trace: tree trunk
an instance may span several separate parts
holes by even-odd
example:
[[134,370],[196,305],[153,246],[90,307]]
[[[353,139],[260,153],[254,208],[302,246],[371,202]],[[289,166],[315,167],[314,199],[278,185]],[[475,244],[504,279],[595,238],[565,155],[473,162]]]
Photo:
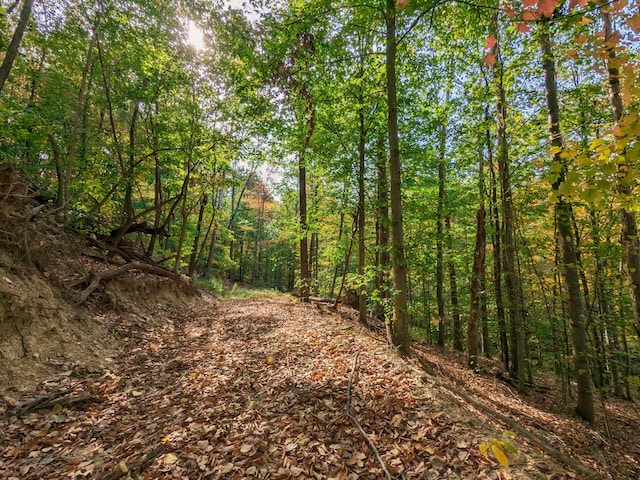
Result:
[[491,237],[493,249],[493,279],[494,293],[496,308],[496,313],[499,335],[501,357],[505,372],[509,370],[510,356],[503,300],[502,285],[502,266],[501,243],[501,227],[497,196],[497,181],[493,161],[490,164],[490,182],[491,187],[490,204],[490,209],[493,229]]
[[364,186],[365,164],[365,134],[363,98],[359,98],[360,106],[358,110],[359,122],[358,161],[358,268],[359,284],[358,288],[359,320],[362,324],[367,325],[367,308],[364,279],[365,263],[365,197]]
[[[636,217],[636,213],[623,207],[620,212],[621,216],[622,228],[621,242],[623,246],[632,303],[632,310],[636,332],[640,338],[640,263],[638,233]],[[608,55],[605,59],[608,71],[608,81],[609,95],[616,125],[618,127],[623,116],[624,106],[621,92],[619,68],[615,66],[616,54],[614,48],[615,37],[609,12],[602,11],[601,15],[604,23],[605,40],[604,44],[608,51]],[[627,203],[632,197],[633,190],[632,186],[634,182],[630,166],[624,154],[617,157],[617,185],[618,193],[623,197],[623,204]]]
[[394,318],[387,321],[387,330],[392,344],[398,348],[403,355],[410,355],[410,340],[407,316],[407,272],[404,255],[402,205],[401,170],[397,113],[398,109],[396,87],[396,0],[386,0],[386,87],[387,93],[389,152],[391,208],[392,216],[391,224],[392,238],[392,259],[394,278]]
[[445,181],[445,171],[446,135],[446,127],[443,121],[439,133],[439,150],[438,173],[438,201],[437,206],[436,229],[436,294],[438,313],[438,339],[437,343],[440,347],[445,345],[445,311],[444,288],[444,249],[443,245],[444,229],[443,231],[444,217]]
[[[515,260],[514,215],[512,201],[511,178],[506,126],[507,115],[506,96],[503,81],[503,67],[500,55],[499,44],[496,44],[494,54],[497,60],[493,68],[493,75],[498,87],[497,112],[498,158],[498,168],[500,181],[501,199],[503,216],[502,241],[502,265],[505,275],[505,284],[507,292],[507,303],[511,321],[512,343],[512,373],[516,373],[518,380],[518,390],[523,393],[526,389],[525,379],[522,305],[520,279],[517,274]],[[497,18],[495,18],[495,30],[497,33]]]
[[63,197],[58,199],[58,208],[67,205],[64,209],[64,218],[68,219],[68,203],[70,199],[70,188],[71,178],[73,171],[73,166],[75,159],[78,141],[78,135],[81,125],[85,92],[92,59],[92,55],[97,38],[97,28],[92,35],[88,49],[82,74],[81,84],[78,94],[71,137],[71,141],[69,149],[62,189]]
[[447,214],[446,219],[447,238],[448,238],[447,244],[449,256],[448,266],[450,290],[450,296],[453,324],[453,348],[457,351],[463,351],[463,338],[462,325],[459,306],[458,296],[457,279],[455,267],[452,251],[453,251],[450,216]]
[[25,0],[25,1],[21,10],[19,20],[9,45],[7,48],[2,64],[0,66],[0,93],[1,95],[5,83],[10,73],[24,33],[26,29],[33,5],[33,0]]
[[471,305],[467,328],[467,344],[468,366],[475,371],[478,369],[478,320],[480,316],[481,304],[482,272],[485,258],[486,246],[485,217],[485,211],[484,202],[481,202],[476,215],[476,235],[475,250],[472,271],[472,279],[470,288],[471,300]]
[[192,250],[189,262],[188,275],[189,277],[193,277],[196,269],[198,257],[198,250],[199,242],[202,230],[202,226],[204,215],[205,210],[207,202],[207,194],[202,194],[200,202],[200,206],[196,230],[193,242]]
[[575,373],[578,390],[576,413],[586,421],[593,422],[595,416],[588,359],[587,335],[585,325],[585,314],[579,280],[577,251],[572,226],[572,207],[559,192],[560,185],[564,182],[567,169],[566,162],[561,155],[563,141],[560,125],[559,101],[558,97],[555,64],[550,37],[549,19],[543,19],[540,25],[540,41],[542,52],[550,137],[552,146],[557,148],[553,160],[558,169],[558,177],[553,183],[552,187],[557,199],[555,208],[556,212],[559,238],[562,248],[562,262],[570,323],[571,337],[573,348]]
[[378,318],[385,321],[385,314],[386,304],[389,297],[388,278],[389,262],[389,252],[388,248],[389,240],[389,189],[387,171],[387,160],[384,148],[384,139],[381,135],[378,140],[377,150],[378,150],[377,166],[378,182],[378,205],[377,238],[378,242],[377,249],[377,281],[378,296],[380,300],[378,307]]

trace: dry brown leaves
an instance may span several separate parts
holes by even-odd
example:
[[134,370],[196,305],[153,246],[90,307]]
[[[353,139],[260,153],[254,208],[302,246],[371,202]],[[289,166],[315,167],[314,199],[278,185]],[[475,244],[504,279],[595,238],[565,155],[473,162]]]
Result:
[[[99,374],[73,373],[43,385],[44,392],[68,387],[77,393],[90,392],[106,399],[103,403],[18,416],[11,408],[0,419],[0,478],[22,479],[143,478],[225,479],[256,478],[305,478],[328,479],[383,478],[382,469],[362,435],[345,414],[350,371],[356,354],[360,353],[351,394],[351,411],[378,450],[393,478],[467,478],[472,479],[565,478],[558,468],[546,467],[547,474],[541,473],[541,457],[519,445],[522,452],[511,459],[514,466],[508,470],[478,453],[477,446],[498,434],[481,418],[456,405],[438,389],[426,387],[418,372],[396,356],[385,344],[354,323],[287,300],[228,301],[218,304],[204,296],[195,306],[173,310],[128,332],[126,353],[114,368]],[[161,446],[163,452],[138,474],[130,470]]]

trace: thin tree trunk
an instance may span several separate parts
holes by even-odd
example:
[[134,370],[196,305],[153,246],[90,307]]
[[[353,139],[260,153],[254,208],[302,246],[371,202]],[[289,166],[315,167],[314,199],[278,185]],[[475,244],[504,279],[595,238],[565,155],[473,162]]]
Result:
[[493,281],[497,320],[500,343],[501,357],[505,372],[509,370],[510,356],[503,300],[502,285],[502,280],[501,229],[501,225],[497,197],[497,182],[496,175],[493,163],[490,158],[490,185],[491,190],[490,201],[490,207],[492,226],[492,233],[491,237],[493,249]]
[[[638,336],[640,337],[640,266],[639,245],[636,213],[623,207],[620,212],[622,225],[622,232],[621,241],[624,252],[632,304],[632,310],[635,328]],[[603,10],[601,16],[603,20],[605,33],[604,44],[608,54],[605,60],[608,71],[608,79],[609,95],[613,111],[615,124],[618,128],[623,115],[624,107],[623,100],[621,95],[620,76],[619,68],[615,66],[616,54],[614,47],[614,38],[615,34],[613,30],[610,13]],[[624,154],[617,157],[617,186],[618,192],[623,198],[623,203],[632,198],[633,190],[633,172]]]
[[1,95],[5,83],[10,73],[24,33],[26,29],[33,5],[33,0],[25,0],[20,13],[20,17],[17,25],[9,45],[7,48],[2,64],[0,66],[0,93]]
[[450,216],[448,214],[446,218],[447,240],[448,238],[447,244],[449,256],[448,266],[450,290],[450,296],[453,324],[453,348],[457,351],[463,351],[463,338],[462,325],[458,297],[457,278],[455,266],[452,253],[453,249]]
[[365,325],[367,324],[367,308],[364,279],[365,261],[365,197],[364,186],[365,164],[365,140],[364,107],[363,105],[364,99],[358,99],[361,105],[358,111],[359,120],[358,163],[358,268],[359,284],[358,288],[359,306],[359,322]]
[[585,314],[579,282],[578,261],[575,240],[572,227],[572,210],[571,205],[559,192],[559,187],[565,178],[567,167],[566,162],[561,155],[563,141],[560,125],[560,114],[555,65],[555,61],[551,45],[549,20],[544,18],[540,25],[540,42],[542,51],[550,137],[552,146],[556,149],[554,156],[554,164],[558,166],[558,177],[553,184],[553,192],[557,196],[556,207],[558,233],[562,247],[562,260],[570,321],[571,337],[574,352],[574,363],[575,373],[578,390],[576,413],[586,421],[593,422],[595,415],[588,358],[587,335],[585,325]]
[[378,318],[384,321],[386,305],[389,295],[388,280],[389,260],[389,189],[387,171],[387,160],[384,148],[384,139],[381,135],[378,140],[377,150],[378,150],[377,166],[378,182],[378,205],[377,238],[378,242],[377,255],[378,260],[377,271],[377,280],[378,296],[380,300],[378,307]]
[[[76,153],[78,141],[78,135],[81,125],[85,92],[92,59],[92,55],[97,38],[97,26],[92,36],[89,45],[82,74],[81,84],[78,94],[70,144],[63,183],[63,199],[58,198],[59,207],[69,202],[70,198],[70,185]],[[65,208],[64,216],[66,221],[68,217],[67,209]]]
[[[438,339],[437,343],[440,347],[445,345],[445,311],[444,288],[444,229],[443,231],[444,217],[445,183],[445,171],[446,137],[446,127],[444,122],[442,122],[439,134],[438,186],[438,196],[436,226],[436,294],[438,313]],[[446,101],[448,101],[448,90],[447,97]]]
[[386,0],[386,84],[388,117],[387,122],[389,142],[390,189],[392,218],[391,222],[392,240],[392,259],[394,278],[394,318],[387,321],[387,331],[392,344],[397,347],[403,355],[410,355],[410,339],[407,315],[407,271],[404,254],[401,173],[397,112],[398,108],[396,86],[396,0]]
[[[497,60],[493,68],[494,78],[498,87],[497,112],[498,162],[503,217],[502,240],[502,265],[505,275],[505,283],[511,322],[512,342],[512,373],[516,373],[518,380],[518,390],[523,393],[526,389],[525,379],[522,305],[520,279],[516,273],[515,256],[514,219],[510,173],[510,166],[508,149],[506,125],[507,117],[506,95],[503,80],[503,67],[498,43],[494,51]],[[494,31],[498,32],[497,15],[494,19]]]
[[200,201],[200,206],[198,218],[195,235],[193,242],[192,251],[189,262],[188,275],[189,277],[193,277],[197,265],[198,255],[198,250],[199,242],[201,234],[204,215],[205,210],[207,202],[207,195],[203,194]]

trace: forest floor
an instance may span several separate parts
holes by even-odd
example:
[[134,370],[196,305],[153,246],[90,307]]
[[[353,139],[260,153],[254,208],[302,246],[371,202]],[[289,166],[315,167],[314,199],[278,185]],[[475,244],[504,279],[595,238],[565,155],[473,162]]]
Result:
[[104,343],[117,342],[120,353],[101,366],[58,362],[59,375],[32,388],[9,388],[0,407],[0,478],[23,479],[91,478],[95,479],[144,478],[220,479],[261,478],[334,478],[551,479],[584,478],[582,474],[548,457],[519,434],[510,439],[518,453],[508,453],[509,469],[500,465],[492,453],[485,459],[478,447],[494,438],[501,442],[509,428],[440,384],[451,380],[474,397],[532,429],[542,431],[550,444],[607,478],[638,478],[638,418],[610,418],[618,427],[614,445],[602,439],[597,427],[589,427],[565,414],[531,405],[501,382],[469,374],[455,355],[443,355],[437,350],[420,346],[416,351],[438,370],[427,376],[415,360],[404,361],[391,350],[382,335],[357,323],[347,307],[334,312],[283,296],[244,300],[217,300],[205,293],[198,297],[145,295],[145,305],[132,305],[134,297],[126,286],[111,291],[111,297],[120,307],[96,317],[102,331],[109,331]]
[[[342,305],[335,311],[316,304],[303,304],[286,295],[274,295],[252,299],[221,300],[196,290],[186,281],[132,271],[94,239],[69,232],[28,202],[0,199],[0,479],[77,479],[114,480],[119,478],[254,479],[314,478],[319,479],[544,479],[591,478],[640,479],[640,414],[637,403],[606,399],[606,417],[601,405],[594,426],[573,418],[552,378],[539,377],[528,395],[518,395],[508,383],[492,374],[500,365],[483,358],[483,374],[469,373],[462,355],[414,343],[412,358],[402,359],[388,346],[382,325],[373,321],[367,328],[356,321],[356,312]],[[122,272],[91,290],[97,278],[107,270]],[[481,445],[489,445],[488,457],[483,456]]]

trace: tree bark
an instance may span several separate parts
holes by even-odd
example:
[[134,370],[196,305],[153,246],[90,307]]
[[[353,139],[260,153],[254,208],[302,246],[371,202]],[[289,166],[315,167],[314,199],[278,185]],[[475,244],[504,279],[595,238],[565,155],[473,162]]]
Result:
[[378,140],[377,150],[378,150],[377,168],[378,180],[378,206],[377,235],[378,244],[377,247],[377,282],[378,295],[380,302],[378,306],[378,318],[384,321],[385,315],[386,303],[389,297],[388,279],[389,261],[390,260],[388,247],[389,243],[389,189],[387,171],[387,160],[384,148],[384,139],[381,135]]
[[386,82],[388,117],[387,122],[389,142],[390,189],[392,218],[391,222],[392,240],[392,259],[395,291],[394,296],[394,318],[387,321],[387,330],[392,344],[398,348],[403,355],[410,355],[410,339],[407,312],[407,272],[404,254],[401,173],[399,141],[397,114],[396,69],[396,0],[386,0]]
[[[506,97],[503,79],[503,65],[500,56],[499,43],[497,43],[494,52],[497,60],[493,68],[493,73],[498,89],[497,112],[498,152],[498,168],[500,181],[501,203],[503,215],[501,251],[502,255],[502,266],[504,270],[507,299],[507,303],[511,321],[512,343],[512,373],[516,373],[518,380],[518,390],[523,393],[526,389],[525,377],[522,303],[520,281],[516,271],[515,257],[514,218],[512,197],[510,163],[509,158],[506,127],[507,115]],[[494,31],[498,32],[497,17],[494,17]]]
[[365,325],[367,324],[367,306],[364,280],[365,262],[365,195],[364,186],[365,164],[365,145],[366,135],[364,121],[364,100],[362,97],[358,99],[360,106],[358,110],[359,123],[358,162],[358,268],[359,284],[358,288],[359,322]]
[[562,250],[562,261],[573,349],[575,373],[578,391],[576,413],[586,421],[593,422],[595,417],[591,380],[589,371],[587,337],[585,325],[585,313],[579,279],[577,250],[572,225],[572,206],[559,192],[560,185],[564,182],[567,169],[566,162],[561,155],[563,140],[560,125],[560,115],[555,63],[550,36],[549,19],[543,19],[540,25],[540,41],[544,74],[550,136],[551,144],[556,149],[553,160],[558,167],[558,177],[553,183],[552,187],[557,199],[555,209],[557,218],[558,234]]
[[11,71],[15,59],[24,33],[26,29],[33,5],[33,0],[25,0],[20,13],[20,17],[17,25],[9,45],[7,48],[2,64],[0,66],[0,93],[1,95],[5,83]]
[[[444,231],[443,227],[444,223],[445,178],[446,131],[446,127],[443,121],[439,133],[439,150],[438,173],[438,196],[436,226],[436,294],[438,313],[438,338],[437,343],[440,347],[445,345],[445,311],[444,288]],[[448,92],[446,101],[448,101]]]
[[[621,242],[623,246],[632,303],[632,310],[636,332],[640,339],[640,266],[639,245],[636,213],[627,209],[623,206],[620,211],[622,226]],[[623,116],[624,106],[621,92],[619,68],[615,67],[616,52],[613,47],[614,35],[610,13],[603,10],[601,16],[603,20],[605,36],[605,47],[609,51],[605,61],[608,72],[608,81],[609,95],[616,125],[618,127]],[[632,185],[634,181],[631,172],[630,166],[625,156],[617,156],[617,189],[623,200],[623,205],[629,202],[632,198],[633,190]]]
[[447,244],[449,256],[448,267],[449,276],[450,294],[451,307],[453,323],[453,348],[457,351],[463,351],[463,338],[462,325],[458,298],[457,277],[456,272],[452,251],[453,251],[450,216],[447,214],[446,219],[447,238],[448,238]]

